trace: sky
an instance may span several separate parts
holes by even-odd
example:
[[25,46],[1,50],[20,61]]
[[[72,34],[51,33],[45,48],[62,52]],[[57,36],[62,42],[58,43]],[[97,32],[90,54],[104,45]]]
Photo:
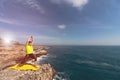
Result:
[[0,37],[3,38],[5,37],[10,38],[13,40],[19,41],[21,43],[25,43],[29,35],[33,35],[33,36],[35,40],[35,44],[42,45],[120,45],[120,0],[0,0]]

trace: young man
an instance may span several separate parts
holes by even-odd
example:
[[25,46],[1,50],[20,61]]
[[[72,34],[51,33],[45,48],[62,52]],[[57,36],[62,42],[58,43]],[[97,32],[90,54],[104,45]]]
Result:
[[34,41],[33,36],[29,36],[26,42],[26,55],[22,61],[20,62],[18,66],[20,66],[22,64],[27,63],[25,62],[31,58],[34,59],[34,64],[36,68],[38,64],[37,63],[37,59],[36,55],[33,54],[33,45]]

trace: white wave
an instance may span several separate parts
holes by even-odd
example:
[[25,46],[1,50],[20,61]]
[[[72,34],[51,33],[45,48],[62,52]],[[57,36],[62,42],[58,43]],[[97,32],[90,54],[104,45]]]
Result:
[[[41,61],[47,59],[48,55],[44,55],[39,57],[38,56],[37,61]],[[26,63],[34,64],[34,60],[29,60],[31,61],[27,61]]]
[[38,56],[37,61],[45,60],[48,56],[49,55],[44,55],[39,57]]
[[57,58],[57,56],[55,55],[48,54],[48,57],[53,58]]
[[63,72],[58,72],[53,79],[54,80],[70,80],[69,76]]
[[47,50],[51,48],[50,47],[46,47]]
[[110,64],[105,62],[101,62],[89,61],[85,60],[87,61],[76,60],[74,61],[78,64],[86,64],[91,65],[104,67],[108,67],[120,69],[120,66]]
[[85,61],[75,60],[76,63],[81,64],[87,64],[96,65],[96,63],[92,61]]

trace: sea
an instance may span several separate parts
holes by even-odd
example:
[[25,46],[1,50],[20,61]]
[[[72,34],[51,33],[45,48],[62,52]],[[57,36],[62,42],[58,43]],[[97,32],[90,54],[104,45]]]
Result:
[[52,66],[57,72],[53,80],[120,80],[120,46],[50,46],[47,50],[49,55],[40,57],[39,62],[39,64],[48,63],[50,63]]

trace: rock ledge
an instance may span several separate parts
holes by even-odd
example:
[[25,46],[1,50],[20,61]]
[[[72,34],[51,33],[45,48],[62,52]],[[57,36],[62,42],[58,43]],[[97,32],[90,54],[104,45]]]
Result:
[[45,64],[41,65],[41,67],[39,70],[35,71],[30,70],[24,71],[15,70],[11,69],[7,69],[0,71],[0,80],[53,80],[53,78],[56,73],[56,71],[52,68],[50,64]]

